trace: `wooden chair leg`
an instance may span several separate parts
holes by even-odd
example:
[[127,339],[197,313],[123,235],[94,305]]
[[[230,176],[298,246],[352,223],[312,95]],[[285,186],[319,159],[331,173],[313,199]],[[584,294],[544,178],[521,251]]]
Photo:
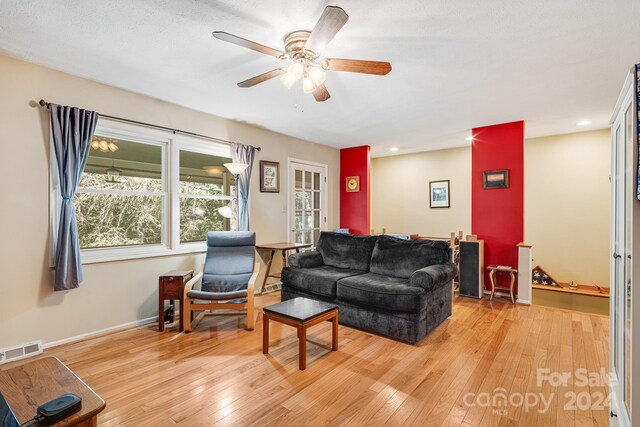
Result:
[[192,309],[191,299],[185,298],[183,306],[184,312],[180,314],[181,320],[183,323],[183,327],[184,331],[188,333],[192,331],[192,314],[191,307]]
[[248,295],[247,302],[247,321],[246,319],[247,326],[247,330],[252,331],[254,330],[255,326],[254,305],[254,299],[253,295]]

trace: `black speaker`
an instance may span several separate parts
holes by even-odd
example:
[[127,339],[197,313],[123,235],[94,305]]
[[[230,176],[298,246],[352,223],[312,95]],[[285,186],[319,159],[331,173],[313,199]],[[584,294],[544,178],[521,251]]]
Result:
[[483,267],[483,254],[484,244],[480,239],[475,241],[460,241],[460,270],[459,274],[460,280],[459,292],[460,296],[464,296],[476,298],[482,298],[484,288],[483,284],[484,282],[483,278],[484,274]]

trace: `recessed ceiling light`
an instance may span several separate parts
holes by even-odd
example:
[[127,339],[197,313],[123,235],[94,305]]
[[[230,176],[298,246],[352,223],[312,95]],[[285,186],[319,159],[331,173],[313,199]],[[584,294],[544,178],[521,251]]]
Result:
[[467,141],[471,141],[473,140],[473,136],[468,136],[464,139]]
[[389,151],[393,152],[397,152],[399,149],[400,148],[393,146],[395,147],[391,147],[390,146]]
[[592,122],[589,120],[582,120],[577,123],[578,126],[586,126],[591,124]]

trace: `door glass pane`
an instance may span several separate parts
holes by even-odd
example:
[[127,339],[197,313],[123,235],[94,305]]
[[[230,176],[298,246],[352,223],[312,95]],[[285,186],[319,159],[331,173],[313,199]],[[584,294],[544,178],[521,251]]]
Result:
[[305,181],[305,189],[311,189],[312,181],[311,176],[312,178],[312,173],[309,171],[305,171],[304,175]]
[[303,218],[301,210],[300,212],[296,212],[295,215],[294,228],[297,230],[302,229],[303,223]]
[[320,203],[320,192],[316,191],[314,191],[313,196],[314,197],[313,204],[313,208],[315,209],[319,209],[321,208]]
[[311,191],[305,191],[304,194],[303,209],[312,209],[311,202]]
[[309,230],[305,231],[305,242],[303,243],[313,243],[313,230]]
[[313,227],[316,228],[320,228],[320,218],[321,216],[320,211],[314,211],[315,215],[314,216],[314,222]]
[[304,193],[305,192],[300,191],[296,191],[295,194],[295,209],[303,209]]
[[314,173],[313,185],[313,189],[316,190],[320,190],[320,173]]
[[295,170],[295,187],[297,188],[301,188],[303,187],[302,182],[302,177],[303,171],[299,170]]
[[313,211],[305,211],[305,220],[304,222],[305,228],[313,228],[313,224],[314,218]]

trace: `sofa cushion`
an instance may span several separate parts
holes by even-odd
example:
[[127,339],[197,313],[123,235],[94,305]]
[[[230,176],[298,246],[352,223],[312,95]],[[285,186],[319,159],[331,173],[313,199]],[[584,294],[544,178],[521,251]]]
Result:
[[337,284],[337,294],[338,300],[368,307],[379,309],[390,312],[420,313],[426,306],[426,294],[423,288],[411,286],[408,279],[380,275],[373,273],[366,274],[340,279]]
[[376,243],[372,254],[370,272],[382,275],[408,279],[416,270],[436,264],[441,264],[449,262],[450,258],[450,250],[449,246],[445,241],[423,240],[404,240],[386,236],[380,236]]
[[372,253],[378,236],[359,236],[340,233],[328,232],[321,232],[316,249],[322,256],[325,265],[346,269],[353,269],[368,272]]
[[336,298],[336,282],[341,279],[348,277],[365,273],[366,272],[350,269],[343,269],[326,265],[324,266],[309,268],[284,268],[282,274],[282,282],[290,286],[310,293],[332,298]]

